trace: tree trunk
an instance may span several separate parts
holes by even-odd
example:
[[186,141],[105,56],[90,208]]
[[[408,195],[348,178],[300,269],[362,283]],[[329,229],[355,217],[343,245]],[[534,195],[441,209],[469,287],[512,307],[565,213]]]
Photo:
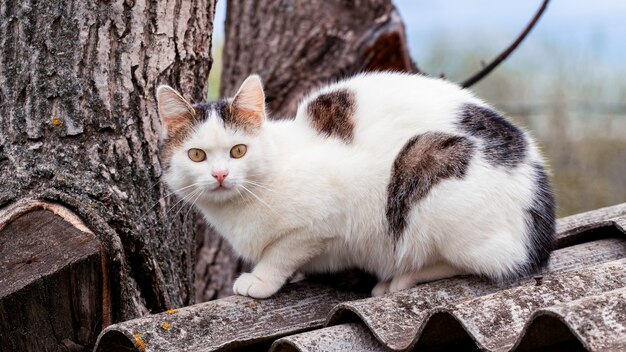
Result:
[[[12,225],[30,212],[54,206],[62,212],[76,214],[95,235],[96,244],[103,249],[103,272],[95,274],[95,281],[105,281],[93,290],[110,289],[93,297],[109,297],[110,321],[125,320],[142,314],[190,304],[194,302],[193,270],[195,252],[194,215],[169,198],[160,179],[162,172],[158,151],[161,128],[155,105],[154,88],[159,83],[171,84],[196,101],[204,100],[206,81],[211,64],[210,50],[215,0],[171,1],[166,0],[86,1],[64,0],[44,1],[0,1],[0,207],[5,215],[0,214],[0,229]],[[51,326],[59,343],[64,338],[56,320],[45,323]],[[75,285],[61,274],[54,286]],[[55,221],[49,213],[41,223],[44,229]],[[24,262],[17,270],[28,270],[29,263]],[[109,313],[101,312],[100,319]]]
[[418,71],[409,55],[402,21],[390,0],[347,0],[333,1],[315,0],[301,1],[279,0],[257,1],[238,1],[228,0],[221,86],[221,93],[225,96],[232,96],[245,77],[252,73],[257,73],[263,78],[270,114],[276,118],[293,116],[299,99],[306,93],[323,84],[364,71],[389,70],[411,72]]
[[[220,92],[224,96],[232,96],[243,80],[251,73],[258,73],[263,78],[270,114],[272,118],[291,117],[295,113],[297,101],[312,89],[328,82],[363,71],[386,70],[418,72],[409,56],[403,24],[390,0],[351,0],[334,1],[314,0],[300,1],[278,0],[256,1],[229,1],[227,8],[225,42]],[[196,282],[199,289],[197,293],[199,300],[210,300],[230,293],[233,279],[243,266],[235,261],[233,254],[227,243],[213,233],[207,232],[200,241]]]
[[196,302],[203,302],[228,296],[233,294],[232,289],[233,282],[236,278],[238,273],[242,271],[243,264],[238,260],[236,255],[228,243],[221,238],[205,221],[203,218],[199,217],[197,231],[197,255],[195,284],[196,286]]

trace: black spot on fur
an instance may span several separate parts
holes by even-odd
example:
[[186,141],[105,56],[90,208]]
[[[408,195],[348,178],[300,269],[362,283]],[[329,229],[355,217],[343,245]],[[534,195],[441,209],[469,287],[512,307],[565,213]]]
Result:
[[223,99],[213,103],[213,108],[218,114],[224,122],[225,125],[230,125],[234,122],[233,121],[232,115],[229,106],[230,104],[228,100]]
[[542,269],[548,262],[555,238],[555,203],[552,189],[550,185],[548,176],[543,167],[539,164],[534,164],[536,189],[532,205],[527,211],[528,251],[528,262],[517,270],[520,276],[527,275],[535,273]]
[[247,116],[245,116],[235,109],[231,109],[231,104],[229,100],[225,99],[221,99],[221,100],[210,102],[194,104],[193,106],[196,112],[196,123],[201,123],[207,121],[210,117],[212,112],[216,112],[218,116],[219,116],[224,127],[233,130],[242,130],[248,133],[253,134],[257,132],[261,124],[258,124]]
[[438,132],[428,132],[411,138],[405,145],[396,158],[392,167],[390,182],[388,186],[388,197],[386,211],[386,216],[391,234],[396,242],[399,239],[407,224],[407,217],[412,205],[425,197],[433,187],[448,178],[463,178],[473,155],[475,150],[475,145],[471,140],[465,137]]
[[208,119],[209,112],[211,111],[211,103],[195,103],[197,104],[193,104],[193,107],[195,112],[196,122],[205,121]]
[[347,142],[352,142],[354,131],[354,123],[353,116],[355,109],[355,101],[354,94],[346,89],[344,89],[319,95],[313,100],[308,103],[307,110],[310,120],[310,125],[320,134],[339,138]]
[[231,114],[228,107],[229,103],[226,99],[216,101],[212,102],[198,103],[193,105],[194,110],[195,108],[197,122],[201,123],[207,121],[210,117],[212,111],[216,111],[223,121],[225,126],[230,124],[232,119]]
[[488,161],[496,166],[501,166],[512,168],[523,162],[526,154],[527,146],[526,140],[522,132],[499,114],[491,109],[471,104],[465,104],[461,110],[461,115],[458,124],[463,131],[484,141],[484,146],[482,151]]

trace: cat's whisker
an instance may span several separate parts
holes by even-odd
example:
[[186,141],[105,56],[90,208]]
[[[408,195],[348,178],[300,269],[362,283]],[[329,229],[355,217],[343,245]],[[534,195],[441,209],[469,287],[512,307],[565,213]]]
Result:
[[[199,196],[202,192],[203,191],[199,190],[195,192],[191,195],[191,196],[185,199],[185,200],[180,206],[172,218],[176,218],[186,206],[189,206],[189,210],[193,208],[193,204],[197,200],[197,196]],[[194,200],[191,204],[190,201],[191,199],[195,199]],[[183,222],[185,221],[185,217],[183,217]]]
[[240,179],[247,181],[260,183],[261,184],[267,184],[264,182],[262,182],[259,180],[253,178],[261,177],[259,178],[263,178],[267,175],[263,174],[247,173],[246,172],[245,177],[241,177]]
[[244,179],[243,181],[252,183],[264,185],[268,185],[268,183],[265,183],[258,181],[248,179]]
[[189,209],[185,215],[183,219],[183,223],[184,221],[185,223],[188,216],[192,209],[194,209],[195,204],[203,195],[205,191],[206,190],[202,190],[194,200],[191,205]]
[[167,210],[166,214],[169,214],[178,204],[182,202],[182,204],[179,209],[174,216],[175,217],[184,207],[187,203],[185,203],[185,201],[190,199],[196,195],[197,193],[201,191],[201,189],[194,189],[194,190],[190,192],[190,193],[183,197],[173,205]]
[[273,212],[275,212],[275,210],[267,203],[257,196],[257,195],[242,184],[240,186],[246,191],[256,198],[260,203],[264,204],[267,208]]
[[174,210],[182,201],[183,205],[185,204],[184,202],[185,200],[190,198],[194,195],[197,190],[193,190],[193,191],[183,197],[182,197],[172,205],[166,210],[166,214],[170,214],[172,210]]
[[158,185],[162,182],[161,181],[160,179],[158,180],[152,184],[149,188],[152,190]]
[[252,185],[252,186],[261,188],[261,189],[276,193],[276,191],[272,189],[267,187],[264,185],[263,184],[248,180],[245,180],[244,183]]
[[239,189],[240,188],[235,188],[235,189],[238,193],[242,200],[243,201],[245,201],[245,199],[242,193]]
[[188,188],[195,185],[194,183],[194,185],[190,185],[186,187],[184,187],[178,190],[169,192],[169,193],[162,197],[161,197],[155,202],[147,209],[146,210],[144,214],[139,220],[141,220],[143,219],[150,214],[150,211],[155,207],[163,200],[173,195],[178,191],[183,189]]
[[191,187],[198,186],[205,186],[211,184],[207,182],[206,183],[202,182],[199,182],[192,184],[170,192],[164,196],[160,198],[152,205],[146,210],[151,210],[163,200],[175,194],[175,193]]
[[205,183],[199,182],[181,188],[179,189],[174,190],[170,192],[165,196],[159,199],[158,202],[162,201],[161,200],[174,194],[185,189],[187,189],[191,187],[198,186],[208,185],[210,183]]

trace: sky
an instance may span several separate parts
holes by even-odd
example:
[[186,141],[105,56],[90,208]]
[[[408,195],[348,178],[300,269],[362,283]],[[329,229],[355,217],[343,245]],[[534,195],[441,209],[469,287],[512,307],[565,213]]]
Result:
[[[542,1],[518,0],[495,1],[491,0],[393,0],[405,24],[412,58],[419,63],[432,46],[434,41],[444,42],[461,50],[499,50],[506,47],[523,29],[539,7]],[[623,69],[626,62],[626,0],[552,0],[542,18],[526,40],[511,58],[509,65],[515,65],[522,62],[531,55],[550,57],[551,51],[567,52],[568,58],[575,60],[581,56],[612,68]],[[215,26],[215,41],[223,40],[226,0],[219,0],[217,7]]]
[[[409,45],[414,58],[417,62],[434,40],[445,40],[452,45],[456,45],[471,50],[472,46],[487,45],[504,48],[520,33],[540,6],[541,1],[518,0],[495,1],[487,0],[447,0],[425,1],[396,0],[394,2],[404,20],[408,36]],[[626,0],[551,0],[542,18],[515,54],[523,56],[532,52],[538,47],[555,47],[574,56],[585,55],[605,64],[623,67],[626,62]]]

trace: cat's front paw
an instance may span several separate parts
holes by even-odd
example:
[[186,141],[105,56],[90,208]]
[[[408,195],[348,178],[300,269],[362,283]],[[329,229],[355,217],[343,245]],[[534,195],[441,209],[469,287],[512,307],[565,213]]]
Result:
[[282,287],[282,283],[271,282],[263,280],[250,273],[243,273],[234,283],[233,289],[234,293],[238,295],[247,296],[260,299],[269,297],[278,291]]
[[379,297],[384,295],[389,292],[390,285],[390,281],[380,281],[372,290],[371,295],[374,297]]

